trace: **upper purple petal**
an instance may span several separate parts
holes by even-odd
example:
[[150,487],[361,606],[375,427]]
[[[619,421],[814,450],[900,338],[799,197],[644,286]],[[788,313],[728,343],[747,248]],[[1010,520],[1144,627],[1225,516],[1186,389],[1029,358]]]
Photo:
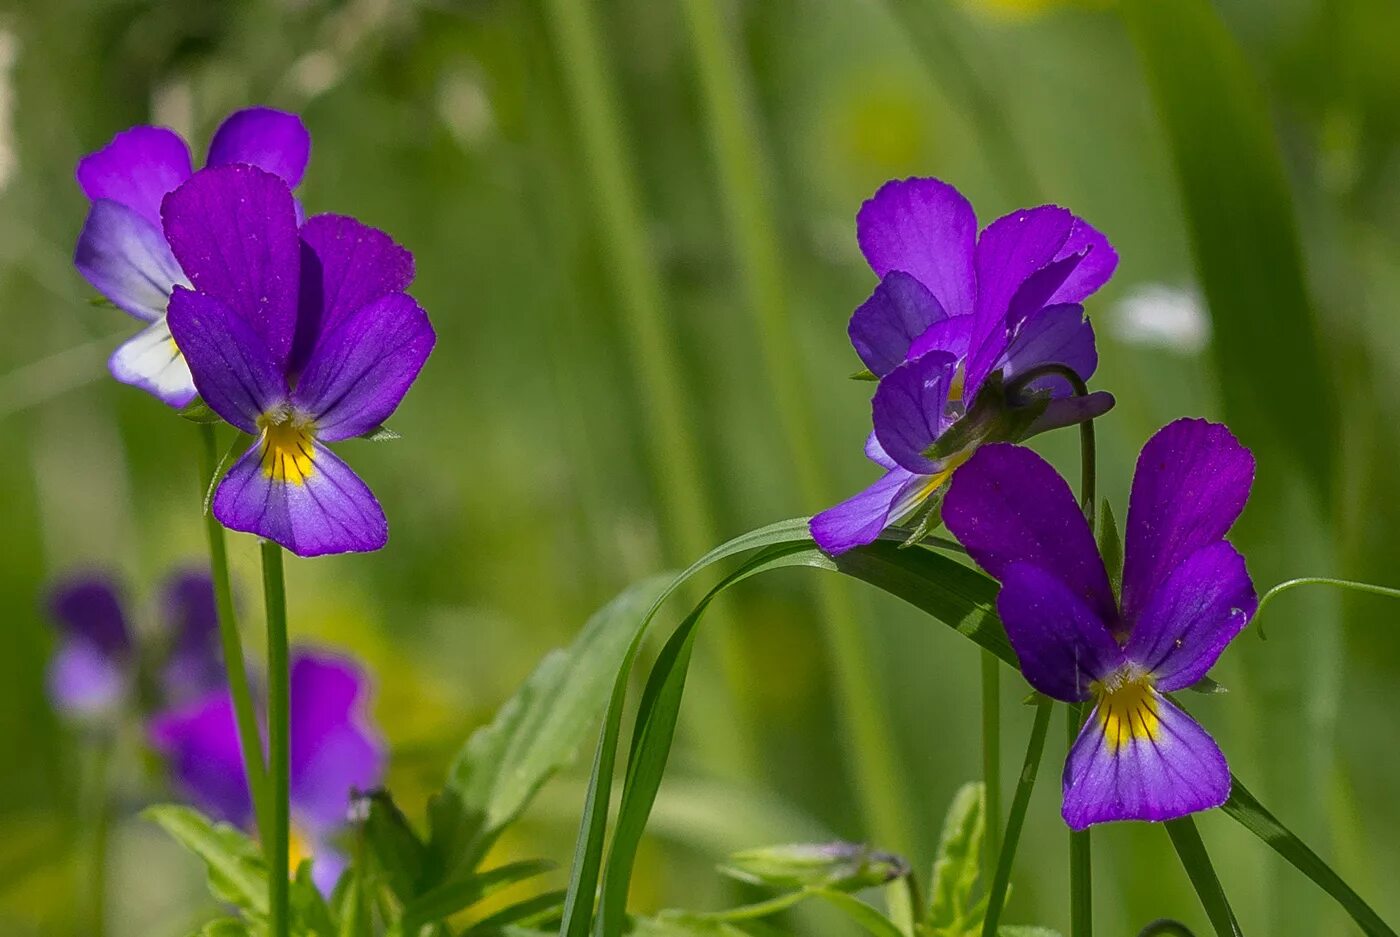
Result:
[[848,329],[852,344],[863,363],[876,375],[883,377],[910,357],[911,345],[933,325],[946,319],[946,313],[931,292],[911,274],[896,270],[886,275],[876,287],[870,298],[854,311]]
[[1066,701],[1079,701],[1089,698],[1091,684],[1110,675],[1123,662],[1123,653],[1104,620],[1081,596],[1074,593],[1057,575],[1030,563],[1011,563],[1002,573],[1002,587],[997,600],[998,613],[1019,659],[1021,670],[1032,687],[1049,696]]
[[1103,286],[1112,276],[1117,267],[1118,256],[1107,237],[1083,219],[1075,216],[1072,229],[1056,260],[1075,255],[1082,255],[1082,261],[1077,263],[1068,277],[1048,301],[1055,303],[1079,303]]
[[1248,497],[1254,473],[1254,459],[1225,426],[1198,419],[1179,419],[1160,430],[1144,445],[1135,470],[1125,534],[1125,556],[1122,601],[1123,616],[1130,624],[1153,597],[1156,590],[1192,553],[1223,538],[1241,512]]
[[48,597],[49,614],[65,637],[86,640],[108,655],[125,655],[131,649],[131,634],[123,612],[121,599],[114,584],[109,577],[99,574],[84,574],[61,581],[53,586]]
[[211,139],[207,161],[208,166],[243,164],[255,166],[280,177],[291,188],[295,188],[302,179],[308,162],[311,142],[310,135],[298,116],[266,107],[254,107],[235,112],[224,120]]
[[344,657],[301,650],[292,656],[290,679],[290,708],[291,798],[297,818],[312,834],[324,834],[345,822],[353,790],[367,790],[381,783],[385,766],[384,746],[370,729],[366,711],[371,680],[364,670]]
[[415,379],[434,345],[435,335],[426,314],[407,294],[397,293],[377,299],[342,320],[319,341],[292,395],[293,404],[315,418],[318,438],[331,442],[367,433],[387,420]]
[[946,429],[950,421],[947,412],[948,395],[958,364],[952,356],[934,352],[896,368],[880,381],[872,402],[872,415],[875,434],[884,452],[900,466],[914,474],[936,474],[941,468],[924,454]]
[[913,342],[908,351],[908,359],[914,360],[932,352],[943,352],[962,362],[968,353],[975,318],[971,314],[947,318],[933,324]]
[[201,810],[215,818],[243,828],[252,821],[252,808],[231,696],[227,689],[216,689],[188,704],[157,715],[148,723],[148,737],[153,748],[167,758],[176,790]]
[[[1031,314],[1017,326],[1002,356],[999,366],[1007,381],[1046,364],[1066,365],[1087,382],[1097,367],[1097,358],[1094,331],[1081,306],[1072,304],[1045,306]],[[1031,382],[1030,389],[1044,389],[1059,397],[1068,396],[1074,391],[1069,382],[1058,376],[1046,376]]]
[[[993,360],[1000,356],[1012,299],[1031,276],[1056,260],[1074,225],[1074,215],[1059,206],[1046,205],[1017,211],[993,221],[980,235],[976,249],[976,274],[977,278],[976,321],[972,346],[979,358],[988,357]],[[978,377],[969,385],[980,384],[980,375],[970,371],[969,378]]]
[[188,145],[179,135],[164,127],[137,126],[117,134],[107,146],[81,159],[77,166],[76,177],[85,194],[92,200],[107,199],[123,204],[157,227],[161,225],[160,207],[163,197],[184,182],[193,173]]
[[812,517],[809,523],[810,533],[819,547],[829,554],[836,555],[872,542],[914,504],[910,495],[915,495],[924,479],[894,465],[881,479],[860,493]]
[[970,203],[953,186],[934,178],[912,178],[887,182],[861,208],[857,217],[857,235],[860,248],[877,276],[883,277],[896,269],[912,275],[928,288],[949,317],[973,313],[976,282],[973,259],[977,230],[976,215]]
[[255,167],[239,164],[202,169],[167,197],[162,210],[165,234],[175,255],[197,290],[219,300],[257,331],[279,368],[286,366],[296,329],[300,260],[294,200],[284,180]]
[[163,587],[164,626],[169,637],[169,653],[161,673],[162,687],[168,700],[175,702],[190,700],[222,685],[226,679],[218,633],[218,623],[212,579],[206,570],[185,570],[172,574]]
[[1116,618],[1116,608],[1105,569],[1091,530],[1067,483],[1043,458],[1027,448],[1005,444],[984,445],[955,472],[942,506],[943,522],[967,549],[971,557],[993,577],[1004,581],[1007,569],[1014,563],[1030,563],[1060,579],[1102,622],[1112,625]]
[[1167,693],[1190,686],[1205,676],[1233,638],[1246,626],[1257,606],[1257,597],[1242,556],[1228,542],[1221,541],[1194,552],[1169,575],[1134,619],[1125,652],[1132,661],[1153,675],[1157,688]]
[[154,321],[164,314],[173,285],[187,282],[160,229],[134,210],[120,203],[106,199],[99,199],[93,203],[77,243],[74,256],[75,267],[101,294],[126,312],[144,321]]
[[196,386],[205,402],[226,421],[248,433],[258,432],[258,417],[286,402],[288,392],[286,380],[268,348],[251,324],[214,296],[177,287],[171,301],[166,322],[189,367]]

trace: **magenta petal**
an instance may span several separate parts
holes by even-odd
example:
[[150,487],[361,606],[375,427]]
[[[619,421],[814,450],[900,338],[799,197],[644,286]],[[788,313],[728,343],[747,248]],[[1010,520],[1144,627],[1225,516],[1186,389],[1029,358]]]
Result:
[[935,352],[901,365],[881,380],[872,401],[872,415],[875,434],[885,453],[903,468],[916,474],[935,475],[941,468],[924,454],[946,429],[950,421],[947,411],[948,394],[957,368],[957,362],[952,356]]
[[311,138],[301,120],[296,115],[264,107],[255,107],[238,111],[227,117],[216,131],[210,143],[207,165],[248,164],[278,176],[292,189],[302,180],[309,158]]
[[151,746],[167,758],[177,792],[197,807],[217,819],[242,827],[250,825],[253,814],[231,697],[227,689],[217,689],[189,704],[154,717],[147,726]]
[[1097,708],[1083,727],[1068,757],[1063,778],[1063,819],[1072,829],[1081,830],[1095,823],[1123,820],[1166,821],[1221,805],[1228,798],[1231,785],[1230,772],[1224,756],[1210,735],[1194,720],[1161,695],[1149,690],[1156,712],[1155,738],[1136,731],[1123,744],[1115,745],[1106,737],[1104,723]]
[[1091,684],[1110,675],[1124,662],[1123,652],[1099,614],[1055,575],[1031,563],[1014,563],[1004,570],[996,607],[1019,659],[1022,672],[1032,687],[1049,696],[1066,701],[1079,701],[1089,698]]
[[1224,426],[1197,419],[1180,419],[1159,430],[1142,449],[1135,470],[1125,534],[1125,558],[1122,600],[1123,616],[1131,621],[1150,600],[1166,578],[1194,552],[1223,538],[1241,512],[1248,497],[1254,473],[1254,457]]
[[1082,254],[1084,258],[1074,266],[1073,271],[1048,301],[1055,303],[1079,303],[1103,286],[1112,276],[1118,264],[1118,255],[1106,237],[1082,218],[1074,217],[1073,227],[1057,258],[1061,259],[1071,255]]
[[195,384],[205,402],[226,421],[248,433],[257,433],[259,417],[284,403],[287,396],[286,381],[262,340],[249,324],[215,297],[178,287],[172,297],[166,322],[190,369]]
[[[265,433],[229,471],[214,494],[213,513],[226,527],[264,537],[303,557],[349,552],[369,552],[383,547],[388,537],[387,521],[379,504],[363,481],[341,460],[320,443],[300,440],[301,453],[287,454],[275,448],[268,452],[269,442]],[[309,457],[311,465],[299,462],[288,471],[282,460]]]
[[160,208],[163,197],[184,182],[193,173],[188,146],[179,135],[163,127],[137,126],[117,134],[106,147],[85,157],[78,163],[76,174],[80,186],[90,200],[108,199],[126,206],[159,229],[161,224]]
[[819,547],[829,554],[836,555],[872,542],[889,526],[914,507],[924,479],[894,466],[876,483],[858,494],[814,516],[809,523],[811,535]]
[[952,186],[934,178],[912,178],[887,182],[861,208],[857,217],[857,236],[860,247],[876,275],[883,278],[892,271],[905,271],[927,287],[949,317],[973,313],[976,282],[973,257],[977,231],[976,215],[970,203]]
[[1106,572],[1093,536],[1068,483],[1041,457],[1027,448],[1005,444],[985,445],[954,473],[942,507],[944,523],[968,550],[971,557],[993,577],[1003,581],[1008,568],[1015,563],[1031,563],[1058,578],[1106,624],[1116,621],[1116,609]]
[[1185,688],[1204,677],[1233,638],[1246,626],[1257,606],[1257,597],[1242,556],[1228,542],[1221,541],[1198,550],[1175,569],[1136,616],[1125,651],[1132,661],[1153,675],[1157,687],[1165,693]]
[[303,266],[300,303],[302,327],[298,337],[299,359],[304,360],[317,336],[337,326],[341,320],[384,295],[406,291],[415,276],[413,255],[385,233],[346,216],[324,214],[311,217],[301,228]]
[[245,164],[202,169],[166,198],[162,210],[165,234],[174,253],[197,290],[216,298],[237,314],[261,336],[273,359],[281,368],[288,359],[297,325],[300,253],[293,197],[281,178]]
[[868,300],[855,310],[848,327],[851,342],[862,362],[875,374],[882,377],[905,361],[915,340],[936,323],[945,320],[946,314],[938,301],[926,287],[911,275],[900,271],[892,271],[881,280]]
[[419,373],[434,344],[436,336],[424,312],[406,293],[383,296],[343,319],[330,333],[322,336],[292,396],[294,405],[315,419],[318,437],[329,442],[365,434],[389,417]]
[[369,729],[365,712],[370,685],[367,673],[346,658],[309,651],[299,651],[292,657],[290,677],[291,708],[290,712],[291,798],[298,822],[314,835],[324,835],[346,822],[352,790],[368,790],[381,783],[385,766],[384,747]]
[[103,199],[94,202],[78,240],[74,257],[75,267],[101,294],[123,310],[143,321],[154,321],[164,314],[173,285],[187,282],[160,229],[131,208],[110,200]]

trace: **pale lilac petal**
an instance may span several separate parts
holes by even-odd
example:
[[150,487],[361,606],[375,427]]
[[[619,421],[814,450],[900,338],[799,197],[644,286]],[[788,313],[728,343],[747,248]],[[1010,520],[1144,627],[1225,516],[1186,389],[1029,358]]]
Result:
[[163,205],[164,231],[173,251],[197,290],[217,299],[242,318],[263,340],[273,361],[283,367],[290,354],[297,325],[300,260],[300,249],[292,195],[281,178],[253,167],[240,164],[203,169],[167,197]]
[[895,270],[906,271],[926,286],[949,316],[967,315],[973,313],[976,278],[973,261],[977,221],[971,204],[952,186],[933,178],[913,178],[885,183],[861,208],[857,217],[857,237],[862,251],[877,276],[883,277]]
[[383,744],[370,729],[366,713],[370,683],[367,672],[344,657],[302,650],[293,656],[290,677],[291,707],[290,715],[291,799],[298,823],[315,837],[323,836],[346,822],[352,790],[370,790],[382,783],[386,758]]
[[85,194],[93,201],[105,199],[117,202],[131,209],[159,230],[161,224],[160,209],[163,197],[184,182],[193,173],[188,146],[179,135],[163,127],[137,126],[117,134],[106,147],[81,159],[77,166],[76,177]]
[[1014,563],[1004,569],[996,607],[1028,683],[1040,692],[1063,701],[1080,701],[1089,698],[1091,684],[1110,675],[1124,662],[1123,652],[1099,613],[1071,590],[1057,575],[1030,563]]
[[1116,620],[1116,609],[1106,572],[1094,538],[1068,483],[1041,457],[1027,448],[1005,444],[984,445],[955,472],[941,509],[944,523],[967,549],[972,558],[992,576],[1003,581],[1010,566],[1021,562],[1033,564],[1058,578],[1105,623]]
[[252,824],[253,814],[232,701],[228,689],[217,689],[191,703],[158,715],[149,722],[147,734],[152,747],[166,758],[177,793],[215,819],[245,828]]
[[312,859],[312,880],[321,894],[326,898],[330,898],[341,877],[349,866],[348,859],[332,846],[325,843],[315,843]]
[[1223,538],[1241,512],[1248,497],[1254,473],[1254,457],[1224,426],[1197,419],[1179,419],[1160,430],[1145,444],[1136,465],[1125,532],[1125,558],[1122,600],[1124,617],[1131,622],[1168,576],[1194,552]]
[[264,107],[255,107],[238,111],[227,117],[216,131],[210,143],[207,165],[250,164],[278,176],[292,189],[302,180],[309,158],[311,138],[301,120],[296,115]]
[[1063,819],[1072,829],[1081,830],[1095,823],[1123,820],[1166,821],[1218,806],[1228,798],[1231,784],[1229,768],[1218,746],[1203,728],[1164,697],[1147,689],[1150,713],[1138,709],[1113,723],[1115,740],[1109,737],[1100,705],[1089,718],[1069,754],[1063,777]]
[[250,324],[219,300],[207,294],[178,288],[172,298],[166,322],[190,369],[196,386],[205,403],[229,423],[248,433],[258,432],[259,417],[284,405],[288,392],[285,379],[263,341]]
[[220,484],[213,500],[213,513],[226,527],[268,538],[302,557],[348,552],[365,552],[379,549],[387,542],[388,528],[382,508],[362,480],[329,449],[307,438],[270,442],[266,432],[231,469]]
[[936,474],[942,468],[924,454],[951,423],[947,410],[948,396],[958,364],[950,355],[935,352],[901,365],[880,381],[872,402],[872,416],[875,433],[883,450],[903,468],[916,474]]
[[195,397],[196,390],[189,367],[173,338],[166,320],[163,316],[116,348],[108,362],[110,372],[117,381],[144,389],[171,407],[183,408]]
[[829,554],[836,555],[872,542],[888,527],[917,505],[918,495],[927,480],[897,467],[892,468],[876,483],[858,494],[814,516],[809,523],[809,529],[818,546]]
[[424,312],[408,295],[399,293],[385,296],[352,313],[320,339],[291,398],[295,406],[315,418],[318,437],[329,442],[365,434],[380,425],[390,416],[419,373],[434,344],[436,336]]
[[867,437],[864,449],[866,457],[877,465],[888,470],[897,467],[897,463],[885,452],[873,430]]
[[916,339],[946,317],[943,308],[928,289],[910,274],[897,270],[886,275],[877,286],[869,299],[854,311],[848,327],[851,342],[862,362],[876,375],[883,377],[906,360]]
[[160,229],[131,208],[110,200],[103,199],[94,202],[80,234],[74,256],[75,267],[103,296],[128,313],[144,321],[153,321],[164,315],[172,287],[177,284],[188,284]]
[[131,688],[133,676],[130,664],[105,652],[89,640],[73,639],[63,643],[50,660],[46,673],[46,691],[55,709],[66,716],[77,719],[94,719],[112,714],[126,699]]
[[1154,677],[1156,687],[1166,693],[1190,686],[1205,676],[1233,638],[1246,626],[1257,606],[1257,597],[1242,556],[1228,542],[1221,541],[1196,551],[1172,572],[1146,603],[1131,624],[1131,632],[1125,651],[1131,660]]

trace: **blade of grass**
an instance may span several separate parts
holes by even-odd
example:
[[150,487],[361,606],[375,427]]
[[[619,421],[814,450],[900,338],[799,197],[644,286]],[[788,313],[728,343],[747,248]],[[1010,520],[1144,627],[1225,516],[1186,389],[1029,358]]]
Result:
[[1022,770],[1008,818],[1004,846],[998,857],[989,888],[987,908],[981,933],[985,937],[996,937],[1001,911],[1007,895],[1010,875],[1031,795],[1033,791],[1054,705],[1052,700],[1044,698],[1039,700]]
[[1169,837],[1218,937],[1241,937],[1241,932],[1193,819],[1189,816],[1164,823]]

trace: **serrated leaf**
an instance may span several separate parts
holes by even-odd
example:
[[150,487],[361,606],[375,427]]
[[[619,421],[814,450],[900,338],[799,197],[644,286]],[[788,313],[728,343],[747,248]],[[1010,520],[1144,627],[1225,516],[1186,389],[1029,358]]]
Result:
[[946,813],[932,874],[928,923],[934,927],[950,927],[964,920],[973,904],[972,896],[980,871],[980,858],[985,829],[985,796],[982,782],[964,784],[955,795]]
[[141,815],[157,824],[205,863],[208,874],[209,888],[214,897],[255,915],[266,916],[268,909],[268,881],[266,864],[260,849],[245,833],[227,824],[215,822],[192,808],[179,805],[160,805],[145,809]]
[[401,434],[381,424],[367,432],[359,435],[357,438],[375,442],[390,441],[402,438]]
[[386,883],[400,902],[406,903],[417,895],[428,863],[427,848],[387,792],[380,790],[360,795],[358,805],[365,810],[364,831],[365,845],[377,868],[383,873]]
[[202,424],[215,424],[223,422],[222,418],[197,395],[193,400],[178,411],[180,417],[191,422]]
[[908,863],[898,856],[873,850],[864,845],[842,842],[820,844],[791,844],[746,850],[732,855],[719,867],[721,872],[737,880],[783,890],[807,887],[826,887],[844,891],[852,891],[886,884],[909,873]]

